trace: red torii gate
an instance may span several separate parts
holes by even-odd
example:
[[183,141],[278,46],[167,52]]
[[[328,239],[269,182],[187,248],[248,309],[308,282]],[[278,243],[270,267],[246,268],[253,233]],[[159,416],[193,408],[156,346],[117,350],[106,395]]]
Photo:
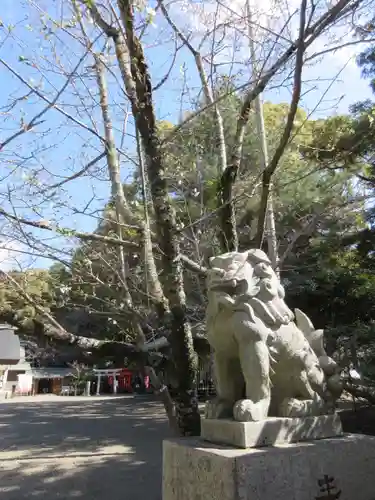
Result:
[[118,382],[118,388],[125,390],[128,392],[133,392],[132,383],[132,371],[126,368],[122,368],[124,369],[118,370],[116,374],[108,376],[108,385],[113,386],[114,381],[114,377],[115,375]]

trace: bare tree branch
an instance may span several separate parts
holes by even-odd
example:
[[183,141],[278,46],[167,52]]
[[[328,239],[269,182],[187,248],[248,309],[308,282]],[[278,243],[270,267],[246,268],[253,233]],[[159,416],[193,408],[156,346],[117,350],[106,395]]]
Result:
[[210,86],[208,80],[203,61],[200,52],[195,49],[173,21],[172,20],[162,0],[160,3],[160,8],[165,18],[177,35],[190,51],[194,57],[195,61],[202,85],[203,91],[205,96],[206,104],[214,106],[213,107],[216,120],[215,122],[219,140],[219,164],[218,173],[219,175],[225,171],[227,167],[226,149],[226,145],[223,120],[220,110],[215,100]]
[[347,47],[360,44],[367,43],[373,43],[375,42],[375,38],[370,38],[368,39],[364,39],[348,42],[332,47],[328,47],[328,48],[321,51],[315,53],[305,59],[305,63],[312,60],[327,54],[335,52]]
[[265,226],[267,208],[271,185],[271,179],[288,144],[293,127],[294,121],[296,115],[301,94],[302,83],[303,58],[305,50],[305,45],[304,41],[306,28],[306,18],[307,0],[302,0],[301,6],[299,32],[298,47],[296,55],[293,90],[292,98],[284,130],[277,148],[269,164],[264,171],[262,175],[262,189],[258,220],[257,233],[255,239],[255,243],[258,248],[262,248]]
[[65,184],[80,177],[86,173],[89,169],[103,158],[106,156],[106,152],[103,152],[90,161],[90,162],[77,172],[57,183],[47,187],[42,190],[41,193],[43,193],[47,191],[48,190],[53,190],[59,188]]
[[[340,0],[326,12],[311,26],[303,31],[303,37],[296,40],[288,48],[277,60],[258,80],[254,86],[247,94],[243,102],[238,118],[236,135],[230,161],[226,169],[221,178],[218,190],[218,202],[220,221],[219,237],[223,251],[228,251],[237,249],[238,245],[238,240],[236,228],[236,220],[233,199],[233,190],[240,164],[243,140],[245,132],[245,128],[249,120],[251,104],[257,96],[262,93],[272,78],[280,71],[299,49],[302,44],[304,52],[313,42],[319,36],[333,23],[344,17],[358,5],[362,0],[352,3],[352,0]],[[301,16],[303,10],[307,10],[301,7]]]
[[[43,110],[33,117],[31,121],[23,126],[19,131],[11,136],[5,140],[0,144],[0,151],[2,149],[16,138],[25,133],[30,131],[37,126],[43,123],[46,120],[40,120],[42,116],[46,114],[51,108],[55,107],[58,100],[64,92],[70,83],[72,79],[75,75],[79,67],[87,56],[90,50],[91,45],[84,53],[80,58],[74,68],[70,73],[67,78],[64,84],[53,99],[49,101],[47,106]],[[11,70],[13,74],[18,77],[9,66],[7,66],[5,62],[1,61],[7,68]],[[28,85],[31,90],[36,91],[32,87]]]
[[[46,221],[31,221],[11,214],[0,208],[0,215],[1,215],[8,219],[37,229],[41,229],[53,232],[54,231],[63,236],[70,237],[74,237],[83,241],[98,241],[115,246],[123,246],[128,249],[132,249],[136,251],[141,251],[141,245],[135,242],[92,233],[85,233],[71,229],[61,228],[51,225]],[[197,272],[203,276],[206,276],[206,268],[203,266],[195,262],[181,253],[178,258],[185,264],[186,268],[194,272]],[[162,251],[158,245],[153,245],[154,250],[160,253]]]
[[0,215],[1,215],[10,220],[39,229],[54,231],[63,236],[70,237],[74,237],[86,241],[101,241],[116,246],[121,245],[136,250],[140,248],[138,243],[116,238],[93,233],[87,233],[59,227],[49,223],[50,222],[44,220],[40,221],[32,221],[13,215],[1,208],[0,209]]

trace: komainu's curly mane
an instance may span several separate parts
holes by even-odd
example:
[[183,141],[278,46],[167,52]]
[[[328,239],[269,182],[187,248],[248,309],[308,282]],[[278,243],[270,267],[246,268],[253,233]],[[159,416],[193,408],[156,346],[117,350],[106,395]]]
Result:
[[[222,307],[228,307],[233,311],[247,309],[251,316],[256,315],[269,326],[276,326],[282,324],[287,324],[294,319],[293,313],[286,305],[284,301],[285,292],[278,280],[273,279],[273,275],[266,272],[265,268],[269,266],[269,260],[263,252],[251,250],[243,253],[227,254],[211,259],[212,268],[209,270],[207,283],[209,304],[207,311],[208,320],[213,315],[217,314]],[[227,256],[231,258],[229,267]],[[264,269],[260,266],[264,265]]]

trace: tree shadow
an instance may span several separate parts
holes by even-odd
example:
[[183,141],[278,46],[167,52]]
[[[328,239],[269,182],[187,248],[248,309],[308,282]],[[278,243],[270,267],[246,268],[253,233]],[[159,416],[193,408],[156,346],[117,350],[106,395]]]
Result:
[[124,500],[161,500],[162,454],[162,440],[171,436],[163,408],[156,402],[144,399],[127,398],[125,399],[69,401],[15,402],[0,405],[0,491],[2,500],[18,500],[35,497],[41,499],[62,498]]

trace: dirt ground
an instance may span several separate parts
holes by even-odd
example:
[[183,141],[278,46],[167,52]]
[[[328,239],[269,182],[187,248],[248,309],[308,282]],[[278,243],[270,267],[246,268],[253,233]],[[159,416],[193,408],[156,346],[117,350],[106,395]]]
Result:
[[82,398],[43,396],[38,398],[20,398],[0,403],[0,499],[5,500],[21,500],[25,498],[47,499],[108,500],[161,500],[162,456],[162,440],[170,435],[162,407],[151,397]]
[[[170,435],[163,408],[151,397],[74,397],[43,396],[31,398],[18,398],[0,403],[0,500],[20,500],[28,498],[42,500],[62,499],[95,500],[161,500],[162,460],[162,440]],[[375,435],[375,409],[359,408],[354,412],[351,404],[341,415],[345,432],[357,432]]]

